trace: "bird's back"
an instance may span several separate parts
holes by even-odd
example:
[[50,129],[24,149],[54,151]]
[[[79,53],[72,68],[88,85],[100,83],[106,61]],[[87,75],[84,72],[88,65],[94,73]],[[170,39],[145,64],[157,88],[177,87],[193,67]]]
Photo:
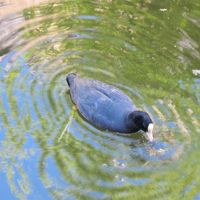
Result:
[[125,118],[130,112],[135,110],[135,107],[132,102],[130,98],[118,89],[110,85],[101,82],[96,80],[81,78],[77,76],[73,80],[70,85],[70,91],[73,102],[77,105],[77,107],[80,112],[87,120],[91,122],[98,127],[103,129],[107,129],[113,131],[124,132],[128,131],[125,125]]

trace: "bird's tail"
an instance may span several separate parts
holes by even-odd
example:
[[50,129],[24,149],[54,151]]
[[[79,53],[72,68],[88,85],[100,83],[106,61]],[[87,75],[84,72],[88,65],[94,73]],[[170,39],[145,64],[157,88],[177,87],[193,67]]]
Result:
[[75,76],[76,78],[76,74],[75,73],[71,73],[67,75],[66,80],[67,81],[69,88],[72,83],[73,83]]

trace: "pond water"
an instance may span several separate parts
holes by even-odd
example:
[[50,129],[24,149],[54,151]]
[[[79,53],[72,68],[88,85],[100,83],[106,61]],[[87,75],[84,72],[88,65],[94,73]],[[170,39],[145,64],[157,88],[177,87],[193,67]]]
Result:
[[[0,1],[0,153],[0,176],[1,182],[0,193],[1,199],[35,199],[39,200],[48,199],[68,200],[81,199],[189,199],[200,200],[200,53],[200,0],[185,1],[133,0],[125,1],[99,0],[97,1],[66,1],[44,2],[33,7],[25,7],[24,1],[18,2],[18,8],[10,1]],[[114,85],[129,95],[139,109],[147,111],[152,117],[156,125],[154,133],[155,141],[151,143],[147,142],[143,136],[136,134],[126,136],[99,130],[88,123],[74,110],[65,79],[69,72],[76,72],[84,77],[94,78],[110,84]],[[58,139],[68,123],[68,127],[63,137]]]

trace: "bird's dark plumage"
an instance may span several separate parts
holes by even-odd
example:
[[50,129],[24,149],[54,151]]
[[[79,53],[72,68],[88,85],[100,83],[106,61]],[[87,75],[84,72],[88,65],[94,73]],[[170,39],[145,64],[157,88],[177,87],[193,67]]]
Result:
[[137,111],[135,106],[130,98],[120,90],[115,87],[99,81],[97,80],[82,78],[75,74],[73,72],[67,76],[67,82],[69,86],[71,96],[73,101],[76,105],[80,113],[90,122],[101,129],[105,129],[118,132],[125,133],[135,132],[140,130],[147,131],[149,125],[152,121],[147,113],[141,111]]

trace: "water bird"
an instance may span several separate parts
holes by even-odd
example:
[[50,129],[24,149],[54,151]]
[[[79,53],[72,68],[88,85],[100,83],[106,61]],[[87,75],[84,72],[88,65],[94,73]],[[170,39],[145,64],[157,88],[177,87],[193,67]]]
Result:
[[147,112],[137,110],[131,99],[127,95],[117,88],[111,85],[101,82],[102,81],[87,78],[83,78],[78,75],[74,73],[67,74],[66,80],[69,87],[70,91],[71,98],[80,113],[85,119],[98,128],[114,132],[125,133],[134,133],[143,130],[145,136],[149,141],[153,141],[153,130],[154,124]]

